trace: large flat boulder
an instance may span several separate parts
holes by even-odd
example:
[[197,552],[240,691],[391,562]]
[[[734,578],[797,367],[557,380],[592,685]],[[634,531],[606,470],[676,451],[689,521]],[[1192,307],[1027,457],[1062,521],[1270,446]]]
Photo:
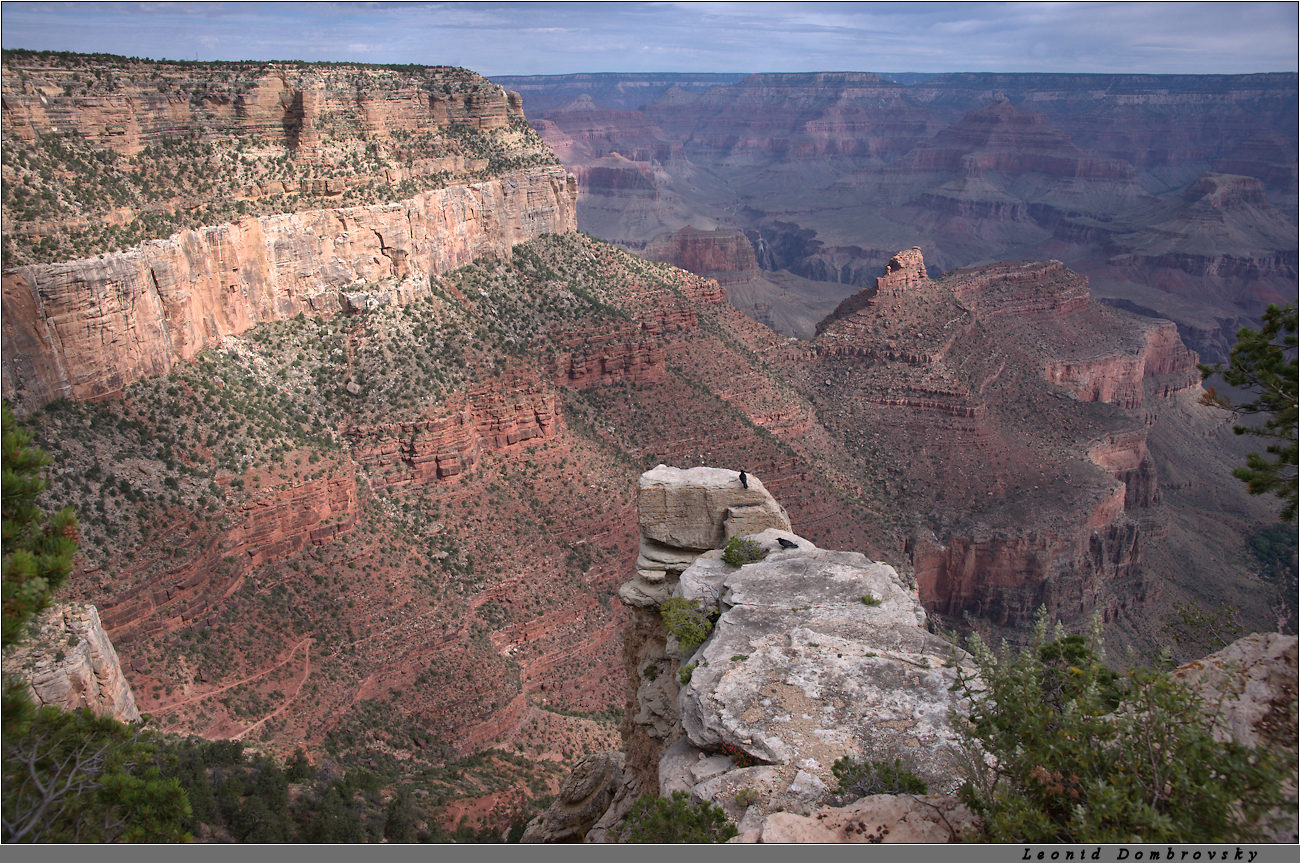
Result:
[[703,551],[722,547],[732,536],[756,533],[768,528],[791,529],[788,515],[757,478],[734,470],[706,467],[683,469],[660,465],[642,474],[637,488],[640,534],[636,576],[619,588],[620,598],[630,606],[654,610],[674,593],[678,577]]
[[[796,795],[812,801],[837,785],[830,768],[838,758],[900,759],[939,793],[953,790],[958,742],[949,714],[959,701],[950,689],[955,680],[954,661],[966,659],[963,652],[925,628],[926,616],[915,594],[891,566],[873,562],[860,553],[823,550],[787,531],[769,529],[750,538],[770,550],[766,559],[740,567],[726,565],[717,551],[703,555],[680,577],[680,595],[720,607],[721,613],[708,640],[681,662],[694,667],[679,696],[679,712],[687,740],[702,753],[731,752],[779,768]],[[783,549],[781,537],[797,547]]]

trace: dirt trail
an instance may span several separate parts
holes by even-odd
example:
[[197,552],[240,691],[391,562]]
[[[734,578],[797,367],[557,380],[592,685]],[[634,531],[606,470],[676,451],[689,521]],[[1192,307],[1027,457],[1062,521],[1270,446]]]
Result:
[[309,664],[309,644],[313,639],[308,635],[292,646],[287,653],[284,659],[239,680],[228,683],[214,689],[185,698],[152,711],[154,717],[165,715],[183,706],[211,697],[259,678],[279,668],[289,662],[300,646],[308,644],[308,656],[306,660]]
[[236,740],[240,739],[284,711],[297,698],[310,674],[310,638],[306,638],[303,642],[307,642],[304,652],[304,664],[301,678],[292,694],[288,695],[280,706],[233,737]]

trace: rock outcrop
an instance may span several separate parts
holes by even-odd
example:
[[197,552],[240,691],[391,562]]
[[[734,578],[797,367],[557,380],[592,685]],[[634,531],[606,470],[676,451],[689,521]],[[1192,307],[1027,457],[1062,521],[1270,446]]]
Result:
[[554,843],[582,841],[594,825],[606,812],[619,788],[623,771],[624,757],[621,752],[604,752],[586,756],[576,765],[549,808],[529,823],[520,839],[521,843]]
[[757,477],[749,477],[742,483],[740,472],[717,468],[700,467],[683,470],[660,464],[640,477],[637,499],[640,539],[636,577],[620,589],[620,595],[627,604],[644,608],[655,608],[672,593],[678,577],[704,551],[722,547],[732,536],[749,534],[771,527],[789,530],[790,524],[784,509],[775,501]]
[[554,392],[538,380],[522,373],[477,384],[465,395],[457,394],[424,420],[347,428],[344,434],[356,462],[369,470],[372,483],[378,487],[400,486],[452,480],[476,467],[483,452],[510,452],[527,443],[552,439],[559,433],[561,422]]
[[[1216,738],[1235,742],[1251,748],[1264,747],[1288,749],[1294,756],[1297,746],[1297,681],[1300,670],[1297,636],[1278,633],[1256,633],[1241,638],[1209,656],[1177,668],[1172,674],[1193,688],[1204,700],[1203,710],[1214,722]],[[1300,837],[1300,821],[1293,806],[1278,813],[1269,835],[1270,841],[1294,845]]]
[[1296,636],[1279,633],[1256,633],[1242,638],[1210,655],[1176,669],[1174,675],[1197,690],[1205,700],[1207,709],[1222,720],[1217,732],[1220,739],[1230,739],[1248,746],[1279,745],[1295,748],[1298,658],[1298,641]]
[[647,245],[643,255],[653,260],[664,261],[694,273],[716,279],[725,286],[755,278],[758,274],[758,265],[753,247],[745,234],[732,230],[701,231],[689,225],[679,230],[656,238]]
[[758,841],[767,844],[812,843],[848,844],[865,843],[942,843],[960,841],[965,833],[977,831],[980,823],[967,807],[947,797],[918,797],[899,795],[872,795],[843,807],[823,807],[808,815],[783,812],[774,813],[764,821]]
[[[849,833],[869,841],[952,841],[970,821],[969,812],[945,820],[938,813],[958,810],[954,801],[938,798],[929,814],[889,801],[866,802],[828,824],[814,811],[827,801],[836,783],[831,770],[838,758],[901,759],[938,793],[953,791],[958,742],[949,716],[956,703],[950,688],[964,653],[930,632],[915,587],[890,566],[873,562],[860,553],[828,551],[791,532],[784,512],[755,476],[742,485],[736,472],[712,468],[677,469],[661,465],[641,476],[638,495],[641,547],[636,577],[619,591],[633,616],[624,641],[629,693],[624,731],[629,761],[615,809],[633,793],[686,791],[692,799],[718,804],[740,825],[739,841],[799,841],[817,832],[797,818],[809,815],[820,827],[819,838]],[[672,595],[694,601],[717,618],[706,641],[687,651],[658,624],[658,607]],[[721,548],[731,536],[746,536],[765,551],[763,559],[738,567],[725,563]]]
[[478,183],[429,191],[399,203],[276,215],[184,232],[165,240],[149,241],[129,251],[55,264],[28,265],[3,273],[3,393],[19,410],[30,411],[58,397],[94,398],[112,395],[141,376],[161,374],[226,336],[237,335],[257,323],[307,314],[333,314],[356,305],[345,296],[363,286],[382,282],[399,304],[430,294],[430,277],[483,257],[508,258],[513,245],[544,234],[574,230],[577,186],[562,168],[537,168]]
[[133,691],[121,668],[115,648],[101,624],[94,605],[60,604],[48,610],[37,625],[34,635],[4,657],[4,671],[26,678],[30,699],[38,706],[55,706],[69,710],[85,707],[96,714],[125,722],[134,722],[140,719]]

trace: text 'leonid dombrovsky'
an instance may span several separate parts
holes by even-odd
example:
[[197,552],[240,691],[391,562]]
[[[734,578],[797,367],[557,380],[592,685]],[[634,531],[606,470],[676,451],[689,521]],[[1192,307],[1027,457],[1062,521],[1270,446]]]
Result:
[[1247,863],[1253,863],[1260,852],[1239,847],[1231,848],[1177,848],[1173,846],[1155,847],[1132,847],[1128,846],[1106,847],[1100,846],[1093,848],[1038,850],[1025,847],[1021,861],[1040,861],[1106,860],[1132,863],[1150,861],[1200,861],[1204,863],[1211,861],[1243,861]]

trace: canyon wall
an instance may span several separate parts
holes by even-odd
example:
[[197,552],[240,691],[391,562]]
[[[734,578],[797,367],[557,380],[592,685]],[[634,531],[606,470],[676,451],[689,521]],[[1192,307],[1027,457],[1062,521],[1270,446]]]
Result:
[[513,245],[544,234],[573,230],[577,186],[561,167],[517,172],[485,182],[430,191],[402,203],[278,215],[186,232],[124,252],[56,264],[28,265],[3,272],[4,393],[20,412],[28,412],[56,398],[95,398],[113,394],[144,375],[162,374],[228,335],[237,335],[257,323],[307,314],[332,314],[344,308],[343,292],[381,284],[401,303],[429,295],[429,278],[482,257],[507,258]]
[[[798,301],[816,302],[839,285],[869,286],[894,249],[924,245],[933,273],[1015,258],[1057,259],[1092,279],[1097,296],[1154,317],[1175,320],[1187,344],[1211,361],[1225,358],[1235,328],[1257,320],[1267,303],[1293,301],[1296,295],[1296,78],[1294,74],[1175,76],[1020,74],[887,75],[846,72],[752,75],[706,87],[684,76],[612,76],[509,77],[499,82],[530,93],[530,121],[580,177],[579,228],[634,250],[690,225],[708,231],[743,232],[752,242],[759,268],[800,276],[781,285]],[[790,321],[748,301],[737,308],[789,334],[804,336]],[[668,247],[661,254],[689,270],[701,263],[685,250]],[[621,180],[585,171],[618,159]],[[646,100],[632,105],[619,92],[621,80]]]
[[[936,280],[928,279],[920,248],[896,254],[875,286],[850,297],[822,323],[813,347],[828,372],[846,361],[867,358],[873,365],[836,385],[839,404],[860,404],[861,415],[903,427],[873,434],[870,451],[876,463],[905,459],[938,464],[924,482],[933,497],[929,526],[915,527],[905,544],[927,610],[956,619],[969,614],[1000,626],[1023,626],[1041,606],[1060,619],[1076,619],[1095,610],[1110,621],[1148,604],[1160,590],[1142,553],[1144,529],[1138,516],[1160,500],[1158,470],[1148,447],[1148,430],[1165,403],[1200,386],[1196,354],[1184,348],[1174,323],[1122,315],[1093,300],[1087,279],[1056,261],[1007,263],[953,271]],[[1074,468],[1041,447],[1049,440],[1065,446]],[[961,501],[950,518],[936,518],[956,494]],[[1063,482],[1058,494],[1044,493],[1045,482]],[[958,489],[972,481],[982,489],[963,496]],[[904,429],[930,438],[920,445]]]
[[4,656],[4,671],[25,677],[29,697],[35,706],[54,706],[69,710],[85,707],[95,714],[126,722],[135,722],[141,718],[132,689],[119,662],[117,653],[101,623],[95,606],[63,603],[48,609],[35,624],[33,634]]

